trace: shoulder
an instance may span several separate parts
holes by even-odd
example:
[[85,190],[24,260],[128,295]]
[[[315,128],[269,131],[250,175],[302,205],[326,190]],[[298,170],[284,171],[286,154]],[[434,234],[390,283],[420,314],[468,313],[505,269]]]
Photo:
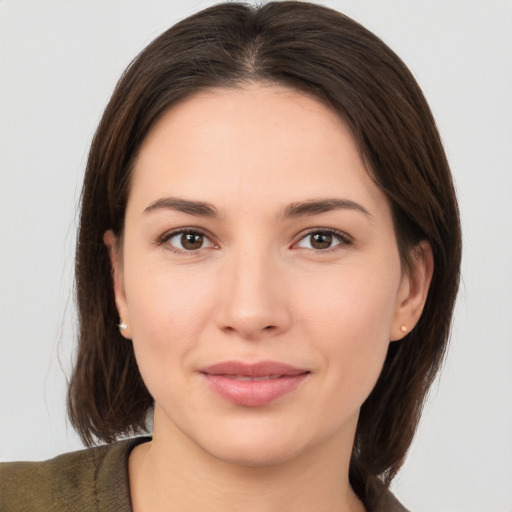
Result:
[[87,510],[106,512],[110,510],[121,511],[130,511],[128,476],[128,460],[131,449],[137,444],[144,441],[144,438],[128,440],[61,455],[47,461],[39,462],[12,462],[0,464],[0,512],[42,511]]

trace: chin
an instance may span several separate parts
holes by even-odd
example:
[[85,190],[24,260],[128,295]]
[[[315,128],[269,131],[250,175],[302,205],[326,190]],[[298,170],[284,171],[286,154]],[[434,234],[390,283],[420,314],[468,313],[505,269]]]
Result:
[[324,443],[330,436],[325,432],[311,432],[303,422],[299,425],[294,426],[289,422],[268,422],[253,420],[250,425],[243,425],[237,424],[211,432],[207,439],[200,435],[195,441],[200,447],[218,460],[231,464],[243,467],[265,467],[281,465],[300,458]]
[[301,450],[295,445],[293,448],[288,446],[275,446],[274,443],[263,443],[257,444],[252,442],[242,444],[234,443],[229,446],[216,446],[208,452],[217,459],[231,465],[250,468],[276,466],[284,464],[294,459],[300,454]]

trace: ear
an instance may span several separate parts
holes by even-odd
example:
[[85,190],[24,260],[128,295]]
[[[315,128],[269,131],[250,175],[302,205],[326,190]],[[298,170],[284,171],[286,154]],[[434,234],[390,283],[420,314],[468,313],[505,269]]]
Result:
[[411,267],[408,272],[404,270],[397,297],[395,312],[390,332],[390,341],[396,341],[401,339],[414,328],[422,313],[427,297],[433,273],[434,263],[432,251],[430,244],[426,241],[422,241],[412,249],[411,258]]
[[131,339],[131,326],[127,304],[124,285],[124,277],[122,261],[122,255],[118,246],[118,239],[112,230],[107,230],[103,236],[103,243],[108,247],[112,270],[112,275],[114,287],[114,291],[116,306],[119,316],[119,320],[125,322],[127,328],[120,331],[123,336],[128,339]]

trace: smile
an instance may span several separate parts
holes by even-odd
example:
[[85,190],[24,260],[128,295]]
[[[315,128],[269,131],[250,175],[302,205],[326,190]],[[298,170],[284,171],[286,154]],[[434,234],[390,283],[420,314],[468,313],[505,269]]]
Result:
[[240,406],[249,407],[262,407],[268,405],[296,389],[309,375],[310,371],[293,367],[285,364],[269,361],[253,364],[249,364],[233,361],[227,361],[204,368],[200,372],[206,380],[210,388],[223,399]]

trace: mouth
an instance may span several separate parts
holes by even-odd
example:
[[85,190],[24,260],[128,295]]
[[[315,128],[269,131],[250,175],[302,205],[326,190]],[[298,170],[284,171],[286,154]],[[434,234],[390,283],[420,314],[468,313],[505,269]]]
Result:
[[258,377],[254,377],[243,375],[222,375],[223,377],[232,379],[240,381],[261,381],[277,379],[285,376],[283,375],[271,375]]
[[306,369],[302,369],[278,362],[266,361],[254,364],[248,364],[236,361],[227,361],[203,368],[200,371],[213,391],[222,398],[236,405],[247,407],[263,407],[274,402],[295,390],[308,376],[311,372]]

